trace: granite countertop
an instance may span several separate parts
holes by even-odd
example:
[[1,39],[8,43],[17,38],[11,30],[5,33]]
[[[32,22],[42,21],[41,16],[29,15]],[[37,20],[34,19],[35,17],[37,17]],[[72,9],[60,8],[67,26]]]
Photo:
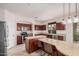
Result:
[[41,36],[36,36],[26,37],[26,39],[38,39],[38,40],[49,44],[54,45],[56,46],[57,50],[64,54],[68,56],[79,56],[79,44],[77,43],[71,43],[64,41],[57,40],[48,38],[45,37],[47,36],[39,35]]
[[46,36],[42,35],[38,35],[40,36],[36,36],[24,37],[27,39],[35,39],[46,38]]
[[42,34],[49,35],[56,35],[65,36],[65,34],[61,34],[57,33],[57,34],[46,33],[42,33]]
[[56,46],[57,50],[66,55],[71,56],[79,56],[79,44],[73,43],[69,43],[65,41],[56,40],[54,39],[45,38],[41,39],[37,39],[43,42],[45,42],[49,44],[54,45]]

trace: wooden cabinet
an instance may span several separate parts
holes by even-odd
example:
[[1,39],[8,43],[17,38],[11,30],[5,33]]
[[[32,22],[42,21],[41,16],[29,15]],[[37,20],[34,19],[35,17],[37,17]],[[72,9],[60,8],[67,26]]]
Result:
[[35,30],[46,30],[46,25],[35,25]]
[[55,34],[56,34],[56,22],[50,22],[52,23],[48,23],[48,33]]
[[35,34],[35,36],[37,36],[42,35],[47,37],[47,34]]
[[52,49],[52,54],[53,56],[57,56],[58,54],[56,47],[53,45],[51,45]]
[[31,53],[37,50],[38,48],[38,40],[36,39],[30,39],[29,42],[29,47],[27,51],[29,53]]
[[41,30],[40,27],[40,25],[35,25],[35,30]]
[[56,30],[65,30],[65,24],[60,23],[56,23]]
[[17,31],[21,31],[22,25],[23,24],[17,23]]
[[[17,23],[17,31],[26,30],[32,30],[32,24],[29,24]],[[22,36],[17,36],[17,44],[22,44],[23,43]],[[32,34],[29,34],[29,36],[32,36]],[[21,35],[20,32],[19,34]]]
[[[45,51],[47,53],[52,55],[53,56],[66,56],[64,54],[57,50],[57,48],[53,45],[43,42],[40,41],[41,42],[42,46],[41,49]],[[28,40],[28,38],[26,42],[25,40],[26,46],[25,44],[26,48],[26,51],[29,53],[31,53],[39,49],[38,42],[39,44],[39,39],[38,41],[36,38],[35,38]]]
[[54,45],[50,45],[52,46],[52,55],[55,56],[65,56],[63,53],[59,52],[55,46]]
[[64,54],[57,50],[56,46],[55,45],[51,45],[47,43],[43,42],[44,46],[44,51],[47,53],[52,55],[53,56],[66,56]]
[[20,44],[22,44],[23,43],[22,36],[17,36],[17,45]]
[[47,35],[47,38],[52,38],[52,35]]
[[41,28],[42,26],[42,30],[46,30],[46,25],[42,25]]
[[32,30],[32,24],[29,24],[17,23],[17,31],[21,31],[22,29],[23,27],[23,29]]
[[58,36],[58,40],[64,40],[64,36]]
[[57,39],[57,35],[52,35],[52,39]]

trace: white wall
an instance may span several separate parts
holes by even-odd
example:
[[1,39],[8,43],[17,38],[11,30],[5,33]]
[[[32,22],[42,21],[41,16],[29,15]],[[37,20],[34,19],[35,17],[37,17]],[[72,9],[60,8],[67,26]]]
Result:
[[4,21],[6,24],[6,33],[7,45],[8,47],[6,48],[10,48],[16,45],[16,24],[15,20],[16,18],[14,14],[8,11],[1,8],[0,9],[0,21]]
[[66,41],[70,43],[73,43],[73,23],[68,23],[67,21],[66,28]]
[[[32,31],[34,36],[36,33],[40,33],[41,31],[35,31],[34,28],[35,23],[36,24],[40,24],[40,25],[44,23],[38,22],[30,18],[19,15],[13,13],[7,10],[4,11],[5,15],[4,17],[6,24],[6,28],[7,30],[6,31],[8,36],[7,39],[8,43],[7,41],[8,45],[8,49],[12,47],[16,46],[17,42],[17,28],[16,30],[17,26],[16,28],[16,23],[21,23],[28,24],[26,23],[31,24],[32,24],[32,28],[33,30]],[[42,32],[46,32],[47,31],[42,31]]]
[[8,48],[14,47],[16,44],[16,20],[15,22],[16,18],[15,14],[12,13],[6,10],[5,11],[5,15],[6,27],[7,39]]
[[4,21],[4,9],[0,8],[0,21]]

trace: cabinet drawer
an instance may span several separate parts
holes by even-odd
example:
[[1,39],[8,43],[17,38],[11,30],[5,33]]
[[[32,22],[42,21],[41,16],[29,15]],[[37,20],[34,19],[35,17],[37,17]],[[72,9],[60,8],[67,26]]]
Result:
[[65,30],[65,25],[61,23],[56,23],[56,30]]

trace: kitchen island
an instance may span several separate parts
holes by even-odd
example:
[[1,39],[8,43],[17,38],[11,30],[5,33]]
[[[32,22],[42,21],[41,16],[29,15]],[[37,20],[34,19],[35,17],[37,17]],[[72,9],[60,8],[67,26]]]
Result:
[[[41,36],[36,36],[36,38],[35,37],[26,37],[26,40],[29,40],[30,38],[32,40],[31,43],[35,43],[36,48],[35,48],[36,49],[31,51],[32,52],[38,49],[38,41],[44,42],[43,43],[46,43],[52,46],[52,45],[56,47],[57,51],[58,51],[64,55],[67,55],[67,56],[79,56],[79,44],[76,43],[69,43],[65,41],[56,40],[56,39],[50,39],[50,38],[47,38],[42,36],[42,37]],[[33,49],[34,48],[33,45],[28,50],[31,48]],[[29,44],[28,46],[30,46]],[[34,40],[36,40],[34,41]],[[38,37],[38,38],[37,37]],[[40,38],[39,38],[40,37]],[[30,41],[29,42],[30,42]],[[32,41],[33,41],[33,42]],[[35,42],[36,42],[36,43]],[[30,43],[29,43],[30,44]],[[33,48],[32,47],[33,47]],[[49,47],[48,48],[49,48]]]
[[40,35],[38,36],[34,36],[26,37],[25,44],[26,51],[29,53],[31,53],[39,49],[38,44],[39,40],[38,42],[38,39],[45,38],[46,38],[46,36]]

